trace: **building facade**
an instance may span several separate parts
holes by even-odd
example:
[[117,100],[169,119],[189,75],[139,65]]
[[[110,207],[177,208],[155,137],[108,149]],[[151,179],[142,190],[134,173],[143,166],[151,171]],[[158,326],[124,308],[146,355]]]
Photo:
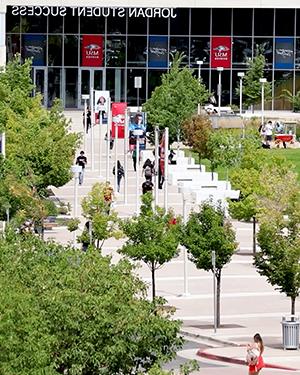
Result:
[[[290,104],[280,97],[281,90],[287,89],[294,93],[300,89],[300,9],[292,8],[274,8],[267,4],[253,5],[250,9],[246,3],[240,8],[233,8],[222,6],[222,1],[218,1],[215,7],[193,6],[185,8],[170,7],[170,0],[165,7],[148,7],[142,2],[138,2],[144,7],[137,7],[120,0],[118,5],[100,7],[96,2],[83,6],[72,6],[66,1],[48,1],[49,5],[27,1],[29,5],[14,5],[2,4],[0,11],[0,59],[8,61],[18,52],[24,58],[29,57],[33,59],[32,77],[37,88],[44,96],[44,104],[50,107],[55,98],[61,98],[66,108],[81,108],[83,104],[81,96],[89,93],[90,86],[96,89],[109,90],[113,101],[126,101],[131,105],[137,105],[137,90],[134,85],[134,77],[141,77],[142,86],[139,90],[139,99],[140,103],[146,100],[154,89],[161,81],[161,75],[168,70],[171,58],[176,52],[185,53],[183,63],[195,69],[195,75],[199,74],[211,92],[217,92],[218,74],[217,67],[222,66],[222,105],[237,103],[238,97],[235,90],[238,84],[238,72],[246,72],[248,62],[258,50],[265,55],[266,61],[265,77],[272,83],[273,99],[269,106],[275,109],[290,109]],[[197,65],[197,61],[203,61],[202,66]]]

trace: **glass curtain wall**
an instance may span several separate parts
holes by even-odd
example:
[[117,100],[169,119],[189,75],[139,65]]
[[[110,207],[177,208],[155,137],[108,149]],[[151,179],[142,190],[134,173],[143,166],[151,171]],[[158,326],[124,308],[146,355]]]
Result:
[[[238,98],[234,91],[238,84],[237,73],[246,71],[248,62],[258,51],[264,54],[267,63],[265,75],[273,84],[273,98],[269,105],[272,109],[290,109],[290,104],[280,96],[280,92],[287,87],[293,93],[300,88],[300,10],[290,9],[211,9],[207,8],[175,9],[176,18],[151,18],[130,16],[127,9],[123,17],[113,16],[74,16],[69,8],[65,16],[13,16],[9,6],[7,12],[7,59],[11,59],[14,54],[21,53],[23,58],[33,57],[33,67],[45,67],[47,76],[48,105],[51,106],[55,98],[62,98],[66,108],[76,107],[81,104],[80,96],[81,69],[103,69],[103,88],[111,91],[112,101],[126,101],[131,105],[136,105],[138,99],[140,104],[150,96],[156,85],[161,82],[161,75],[168,70],[172,56],[177,52],[184,54],[183,64],[194,68],[197,76],[197,60],[202,60],[201,75],[210,92],[217,92],[218,74],[217,69],[210,66],[212,37],[231,41],[231,65],[222,72],[222,105],[238,104]],[[85,64],[83,57],[83,48],[91,47],[92,42],[86,46],[84,40],[94,40],[89,38],[97,37],[101,57],[96,68]],[[134,80],[136,76],[142,77],[142,86],[137,99],[137,91],[134,87]]]

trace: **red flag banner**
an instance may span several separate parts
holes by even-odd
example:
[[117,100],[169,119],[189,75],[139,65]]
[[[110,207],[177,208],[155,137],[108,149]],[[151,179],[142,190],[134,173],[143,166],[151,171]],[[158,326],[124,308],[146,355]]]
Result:
[[102,67],[103,65],[103,37],[98,35],[83,35],[82,40],[81,50],[82,60],[81,66],[88,67]]
[[224,68],[230,68],[231,66],[231,60],[232,48],[231,37],[216,37],[212,36],[211,39],[211,51],[210,55],[211,59],[211,68],[223,67]]
[[116,103],[112,103],[112,138],[115,138],[116,126],[118,129],[118,138],[124,138],[125,117],[127,109],[127,103],[123,102],[114,102]]

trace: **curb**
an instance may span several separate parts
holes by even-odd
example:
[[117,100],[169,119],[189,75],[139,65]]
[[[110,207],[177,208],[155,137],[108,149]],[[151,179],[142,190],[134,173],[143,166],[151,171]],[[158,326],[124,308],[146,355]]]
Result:
[[[212,360],[241,365],[247,366],[247,365],[244,360],[222,356],[220,355],[211,354],[204,351],[198,350],[196,354],[200,357]],[[283,370],[292,371],[297,371],[299,370],[294,368],[278,365],[265,363],[265,368],[270,368]]]
[[243,346],[245,345],[240,345],[234,342],[212,337],[190,332],[182,329],[180,330],[180,334],[182,334],[188,337],[195,338],[203,339],[211,342],[228,346],[237,347]]

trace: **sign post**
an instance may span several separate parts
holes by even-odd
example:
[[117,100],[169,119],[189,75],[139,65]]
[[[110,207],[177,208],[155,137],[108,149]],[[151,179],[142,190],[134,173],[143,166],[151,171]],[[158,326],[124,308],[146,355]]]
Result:
[[103,115],[104,113],[108,114],[108,98],[110,97],[110,93],[109,91],[105,91],[95,90],[94,103],[94,112],[98,114],[99,126],[99,175],[101,178],[101,169],[102,149],[102,135]]

